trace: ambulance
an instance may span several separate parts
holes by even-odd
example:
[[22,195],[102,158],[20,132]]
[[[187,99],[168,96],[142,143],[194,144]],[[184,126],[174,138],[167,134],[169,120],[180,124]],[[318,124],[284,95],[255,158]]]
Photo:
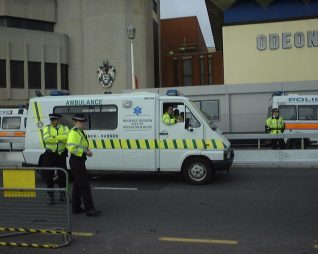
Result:
[[[212,129],[203,113],[199,110],[195,104],[186,98],[170,92],[166,95],[162,96],[156,93],[136,92],[121,94],[83,95],[69,96],[57,96],[35,97],[30,100],[30,110],[27,123],[25,149],[23,153],[27,164],[37,165],[40,154],[45,150],[43,139],[43,127],[49,123],[49,113],[57,113],[62,115],[61,123],[73,128],[72,116],[76,113],[81,113],[85,115],[87,120],[85,124],[84,129],[88,137],[90,147],[94,155],[86,161],[87,170],[130,171],[176,172],[181,172],[185,179],[192,184],[203,184],[209,182],[217,170],[229,170],[233,161],[234,155],[230,142],[221,134]],[[185,112],[183,121],[168,126],[161,120],[167,106],[181,109]]]
[[1,107],[0,110],[0,150],[5,149],[19,149],[19,150],[24,148],[24,143],[25,131],[27,120],[27,113],[28,115],[27,109],[24,105],[20,107]]
[[[317,133],[318,129],[318,95],[309,95],[289,94],[287,95],[281,92],[282,93],[275,93],[271,100],[271,105],[269,108],[269,115],[272,108],[278,108],[279,110],[280,116],[282,116],[285,122],[286,127],[284,132],[295,133]],[[300,140],[295,139],[290,141],[289,148],[300,148]],[[308,146],[317,140],[312,140],[306,139],[305,145]]]

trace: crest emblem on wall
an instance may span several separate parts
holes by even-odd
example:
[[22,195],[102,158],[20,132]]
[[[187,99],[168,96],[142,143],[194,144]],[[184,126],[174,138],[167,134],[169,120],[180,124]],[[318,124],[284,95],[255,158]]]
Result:
[[103,61],[103,65],[98,68],[97,72],[97,76],[100,83],[104,88],[108,88],[111,87],[115,79],[116,73],[116,72],[115,68],[111,65],[109,64],[108,59],[107,61]]

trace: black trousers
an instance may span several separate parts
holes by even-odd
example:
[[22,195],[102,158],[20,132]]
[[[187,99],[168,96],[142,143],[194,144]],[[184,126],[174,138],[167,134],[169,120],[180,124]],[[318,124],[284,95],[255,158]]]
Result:
[[83,201],[85,209],[87,210],[94,209],[94,205],[93,203],[91,191],[89,183],[89,179],[86,168],[85,163],[86,158],[78,157],[71,155],[69,163],[70,163],[71,172],[73,177],[72,203],[72,206],[73,212],[79,211],[80,209],[81,204],[81,200]]
[[281,149],[285,149],[285,144],[284,139],[272,139],[272,148],[275,149],[279,148]]
[[[67,166],[66,165],[66,154],[64,153],[60,154],[47,151],[44,154],[43,162],[41,166],[46,167],[55,167],[62,168],[66,170]],[[54,170],[42,170],[42,174],[43,178],[46,182],[47,188],[53,188],[54,186],[54,179],[53,181],[54,175]],[[66,176],[64,172],[59,170],[57,171],[58,175],[58,184],[60,188],[65,188],[66,184]],[[51,199],[54,197],[53,192],[48,191],[48,193]]]

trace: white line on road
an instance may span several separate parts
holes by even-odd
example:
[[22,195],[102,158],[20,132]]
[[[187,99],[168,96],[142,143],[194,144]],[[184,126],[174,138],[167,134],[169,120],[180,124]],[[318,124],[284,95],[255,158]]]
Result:
[[94,187],[95,190],[121,190],[134,191],[138,191],[138,188],[127,188],[111,187]]

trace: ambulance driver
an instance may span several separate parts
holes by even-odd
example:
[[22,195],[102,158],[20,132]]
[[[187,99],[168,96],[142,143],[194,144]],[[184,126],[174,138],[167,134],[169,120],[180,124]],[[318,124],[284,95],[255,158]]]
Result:
[[[86,215],[89,216],[96,216],[100,214],[100,211],[95,210],[92,198],[91,191],[89,183],[89,179],[86,168],[85,163],[87,157],[92,157],[93,155],[92,151],[89,150],[89,145],[87,137],[83,130],[84,124],[86,120],[85,116],[82,114],[75,114],[72,119],[74,120],[75,125],[70,131],[67,140],[67,147],[71,155],[69,162],[73,178],[72,203],[72,208],[73,214],[77,214],[85,211]],[[85,210],[81,209],[81,200],[83,200]]]
[[173,109],[173,105],[166,104],[165,107],[165,112],[162,117],[162,121],[167,125],[173,125],[177,122],[175,117],[174,114]]

